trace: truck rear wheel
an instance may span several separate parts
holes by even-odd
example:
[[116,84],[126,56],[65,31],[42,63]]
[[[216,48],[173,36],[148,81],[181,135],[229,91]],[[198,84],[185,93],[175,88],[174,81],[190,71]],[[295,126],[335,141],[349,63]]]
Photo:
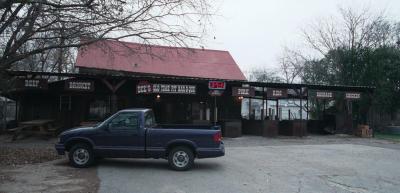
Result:
[[78,143],[78,144],[72,146],[72,147],[69,151],[69,155],[68,155],[71,165],[78,168],[84,168],[89,166],[93,163],[94,159],[94,154],[93,156],[92,148],[87,145],[82,143]]
[[191,149],[181,146],[180,147],[176,147],[171,150],[168,155],[168,160],[170,168],[174,170],[180,171],[184,171],[188,170],[193,167],[194,161],[194,155]]

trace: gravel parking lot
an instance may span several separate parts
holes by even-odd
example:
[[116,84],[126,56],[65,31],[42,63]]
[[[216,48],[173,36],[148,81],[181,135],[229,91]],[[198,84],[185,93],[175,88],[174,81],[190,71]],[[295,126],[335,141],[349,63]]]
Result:
[[[354,138],[349,136],[310,136],[303,138],[281,137],[274,139],[245,136],[240,138],[230,139],[224,139],[226,146],[226,156],[214,159],[196,160],[195,168],[186,172],[178,172],[169,170],[166,160],[122,159],[104,159],[97,165],[88,169],[75,169],[70,167],[65,158],[47,162],[10,165],[0,165],[0,192],[107,192],[137,192],[142,193],[162,192],[169,193],[174,192],[181,193],[185,192],[196,193],[212,192],[219,193],[252,192],[275,192],[284,193],[301,192],[310,193],[315,192],[362,193],[371,193],[380,192],[384,193],[399,192],[400,186],[400,143],[384,140]],[[34,140],[28,139],[17,144],[3,143],[2,147],[24,148],[26,146],[47,147],[49,142],[38,145]]]
[[105,160],[98,166],[98,175],[100,179],[100,185],[99,192],[175,192],[179,193],[183,192],[200,193],[211,192],[215,193],[252,192],[304,192],[309,193],[313,192],[368,193],[383,192],[381,193],[398,192],[400,185],[400,152],[396,148],[399,144],[383,141],[364,139],[327,137],[328,143],[324,143],[321,137],[301,139],[267,139],[259,137],[246,137],[226,140],[227,147],[225,157],[214,159],[197,160],[195,169],[187,172],[180,172],[170,171],[165,160],[137,160],[121,159]]

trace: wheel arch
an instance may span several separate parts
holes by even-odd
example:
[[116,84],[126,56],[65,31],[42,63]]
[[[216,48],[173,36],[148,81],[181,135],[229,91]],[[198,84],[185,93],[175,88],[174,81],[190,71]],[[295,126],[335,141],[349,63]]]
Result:
[[90,139],[84,138],[78,137],[80,138],[72,138],[68,140],[65,144],[65,150],[68,151],[72,148],[75,144],[82,143],[87,145],[93,149],[94,146],[92,141]]
[[166,152],[165,150],[165,155],[167,158],[169,154],[172,149],[178,147],[186,147],[190,149],[193,153],[194,157],[198,156],[197,155],[197,150],[196,152],[197,147],[194,143],[188,140],[176,140],[169,142],[167,145]]

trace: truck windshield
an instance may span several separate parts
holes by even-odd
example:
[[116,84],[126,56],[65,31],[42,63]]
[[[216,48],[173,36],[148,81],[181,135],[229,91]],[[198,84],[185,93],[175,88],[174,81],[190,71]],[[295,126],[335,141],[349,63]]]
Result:
[[154,114],[152,111],[150,111],[146,113],[145,116],[145,127],[155,127],[156,125]]

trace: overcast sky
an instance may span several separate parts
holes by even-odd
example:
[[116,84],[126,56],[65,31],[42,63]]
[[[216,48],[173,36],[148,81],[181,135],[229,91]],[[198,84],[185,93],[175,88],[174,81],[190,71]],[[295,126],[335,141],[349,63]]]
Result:
[[[277,59],[282,50],[283,46],[288,45],[289,47],[293,45],[297,46],[303,42],[300,34],[300,30],[312,21],[322,17],[328,17],[338,12],[338,7],[350,7],[357,9],[369,8],[373,12],[378,12],[385,11],[385,14],[392,20],[400,20],[400,0],[221,0],[218,14],[221,15],[214,18],[213,27],[209,33],[210,37],[206,42],[206,48],[228,50],[244,72],[245,72],[257,67],[265,67],[272,68],[277,66]],[[210,38],[215,36],[216,39]]]

